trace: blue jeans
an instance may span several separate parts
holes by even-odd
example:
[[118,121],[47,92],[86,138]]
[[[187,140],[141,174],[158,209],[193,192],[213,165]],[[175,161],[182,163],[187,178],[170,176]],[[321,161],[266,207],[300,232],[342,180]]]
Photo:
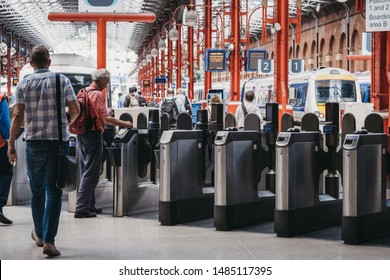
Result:
[[37,236],[42,238],[45,243],[54,243],[58,228],[62,202],[62,191],[56,188],[56,184],[57,166],[58,162],[57,158],[59,143],[55,141],[36,141],[26,141],[26,158],[27,172],[30,182],[30,186],[32,194],[31,201],[32,215],[35,229]]
[[6,206],[11,184],[13,173],[13,168],[11,164],[9,163],[7,153],[7,145],[6,145],[0,148],[0,207]]

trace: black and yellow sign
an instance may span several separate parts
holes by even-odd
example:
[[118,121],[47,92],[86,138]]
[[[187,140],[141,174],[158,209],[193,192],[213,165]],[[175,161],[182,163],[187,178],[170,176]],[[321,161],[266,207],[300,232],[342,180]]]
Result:
[[13,82],[13,86],[17,86],[18,82],[19,84],[19,79],[18,78],[14,78],[12,82]]
[[205,71],[221,72],[226,71],[226,56],[227,58],[226,50],[222,49],[209,49],[205,51],[205,66],[206,64]]
[[150,80],[143,80],[142,82],[142,86],[145,87],[143,88],[150,87]]

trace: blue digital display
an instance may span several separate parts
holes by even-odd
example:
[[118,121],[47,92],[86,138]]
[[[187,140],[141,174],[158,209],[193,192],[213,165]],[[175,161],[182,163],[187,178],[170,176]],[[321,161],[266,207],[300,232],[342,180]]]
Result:
[[258,71],[259,61],[259,60],[263,60],[268,58],[268,54],[266,50],[248,50],[247,54],[246,69],[247,72],[252,72],[250,71],[256,72]]
[[166,84],[167,82],[167,77],[163,76],[156,76],[154,79],[155,84]]
[[332,125],[327,125],[323,126],[323,132],[326,133],[334,133],[335,131],[336,126]]
[[214,72],[222,72],[226,71],[226,59],[227,55],[226,50],[222,49],[207,49],[205,52],[205,71]]

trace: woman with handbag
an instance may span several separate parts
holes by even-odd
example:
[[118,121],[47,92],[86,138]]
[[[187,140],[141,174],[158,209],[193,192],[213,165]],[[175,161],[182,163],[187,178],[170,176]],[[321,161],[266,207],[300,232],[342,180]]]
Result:
[[67,144],[68,138],[67,127],[68,123],[65,110],[66,105],[69,109],[70,123],[76,119],[80,111],[72,85],[66,76],[60,74],[61,104],[61,118],[63,137],[59,141],[56,98],[56,74],[48,70],[51,62],[49,51],[42,45],[37,45],[30,51],[30,64],[34,69],[34,73],[20,81],[16,89],[15,102],[12,118],[8,149],[8,157],[10,162],[16,161],[17,156],[14,144],[21,125],[24,119],[26,146],[26,165],[32,194],[31,201],[31,206],[34,225],[31,236],[38,247],[43,247],[43,254],[53,257],[60,255],[60,251],[54,245],[58,229],[62,200],[62,190],[57,188],[56,184],[58,157],[58,151],[62,143]]

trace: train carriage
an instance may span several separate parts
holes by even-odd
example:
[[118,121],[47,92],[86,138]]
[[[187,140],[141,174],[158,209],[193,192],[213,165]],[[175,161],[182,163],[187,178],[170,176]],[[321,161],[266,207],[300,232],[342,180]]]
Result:
[[[304,113],[315,113],[319,118],[321,122],[325,121],[325,102],[338,102],[341,104],[362,103],[362,99],[360,93],[360,86],[355,76],[348,71],[338,68],[324,68],[305,72],[301,74],[289,74],[288,99],[288,105],[292,107],[293,113],[294,121],[299,124]],[[263,108],[267,102],[272,102],[275,100],[274,81],[274,76],[270,76],[263,78],[254,78],[245,83],[244,87],[244,91],[251,90],[255,91],[255,101]]]

